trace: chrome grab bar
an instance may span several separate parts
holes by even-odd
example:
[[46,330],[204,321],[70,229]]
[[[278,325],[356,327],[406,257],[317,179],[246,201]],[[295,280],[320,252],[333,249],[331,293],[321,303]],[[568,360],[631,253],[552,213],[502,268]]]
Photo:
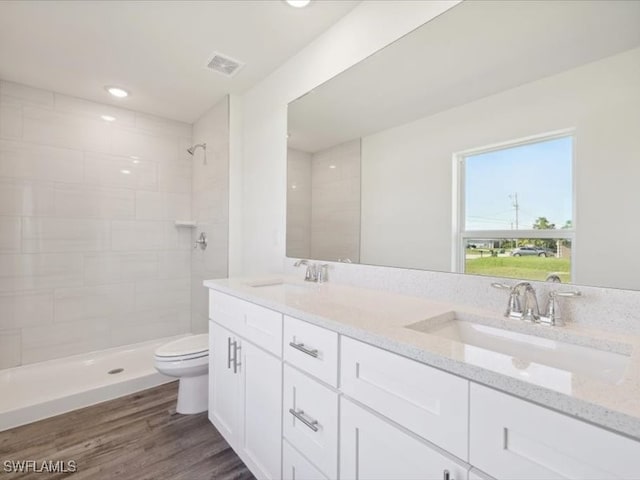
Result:
[[308,427],[315,432],[319,431],[318,430],[318,421],[313,419],[309,419],[305,418],[303,410],[297,410],[297,411],[290,407],[289,413],[299,420]]
[[319,354],[318,350],[316,349],[309,348],[304,345],[304,343],[296,343],[292,341],[293,342],[289,342],[289,346],[306,354],[315,358],[318,358]]

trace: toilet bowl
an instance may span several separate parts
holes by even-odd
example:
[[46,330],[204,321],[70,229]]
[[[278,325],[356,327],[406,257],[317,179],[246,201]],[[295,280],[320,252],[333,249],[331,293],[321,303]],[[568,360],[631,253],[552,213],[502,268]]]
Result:
[[186,414],[192,414],[204,412],[208,407],[208,363],[209,355],[207,334],[193,335],[170,342],[156,349],[154,357],[154,366],[160,373],[170,376],[179,378],[178,400],[176,409],[177,413]]

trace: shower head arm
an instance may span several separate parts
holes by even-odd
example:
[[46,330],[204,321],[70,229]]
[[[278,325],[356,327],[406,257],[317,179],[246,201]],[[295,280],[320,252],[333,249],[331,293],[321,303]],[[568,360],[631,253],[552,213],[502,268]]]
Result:
[[197,144],[192,146],[187,149],[187,152],[191,155],[193,155],[196,150],[196,149],[201,148],[206,151],[206,143],[200,143],[202,144]]

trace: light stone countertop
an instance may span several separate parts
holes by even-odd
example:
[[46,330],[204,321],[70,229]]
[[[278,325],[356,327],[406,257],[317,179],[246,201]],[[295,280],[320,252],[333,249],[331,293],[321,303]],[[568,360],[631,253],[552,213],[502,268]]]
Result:
[[[573,325],[561,327],[548,327],[505,318],[498,312],[489,312],[410,296],[331,283],[318,285],[287,276],[236,278],[204,281],[207,287],[280,312],[462,377],[631,437],[640,441],[640,337],[606,332]],[[515,354],[498,353],[427,332],[453,317],[505,330],[516,336],[526,334],[540,337],[542,347],[537,356],[527,350],[527,345],[513,340]],[[611,352],[622,361],[622,367],[611,373],[597,369],[590,370],[588,363],[565,369],[544,364],[539,353],[555,349],[555,341],[594,348],[601,352]]]

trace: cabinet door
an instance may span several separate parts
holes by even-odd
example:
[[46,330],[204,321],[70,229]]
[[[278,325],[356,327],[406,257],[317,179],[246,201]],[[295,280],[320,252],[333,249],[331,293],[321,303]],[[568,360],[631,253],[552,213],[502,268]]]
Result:
[[239,367],[242,373],[242,402],[239,406],[244,414],[242,432],[242,449],[248,462],[252,462],[257,469],[258,473],[251,469],[258,478],[281,479],[282,419],[281,415],[282,395],[282,364],[279,359],[255,346],[244,339],[241,345],[241,363]]
[[240,373],[233,363],[234,342],[239,342],[239,338],[214,322],[210,322],[209,340],[209,419],[232,447],[239,438],[240,412],[239,406],[241,379]]
[[450,480],[467,480],[468,468],[455,462],[429,445],[343,397],[341,401],[340,466],[340,479],[377,480],[428,480],[442,480],[448,470]]
[[578,479],[582,480],[623,479],[636,480],[640,478],[640,443],[562,414],[503,393],[472,383],[471,388],[470,463],[497,479],[524,480]]

